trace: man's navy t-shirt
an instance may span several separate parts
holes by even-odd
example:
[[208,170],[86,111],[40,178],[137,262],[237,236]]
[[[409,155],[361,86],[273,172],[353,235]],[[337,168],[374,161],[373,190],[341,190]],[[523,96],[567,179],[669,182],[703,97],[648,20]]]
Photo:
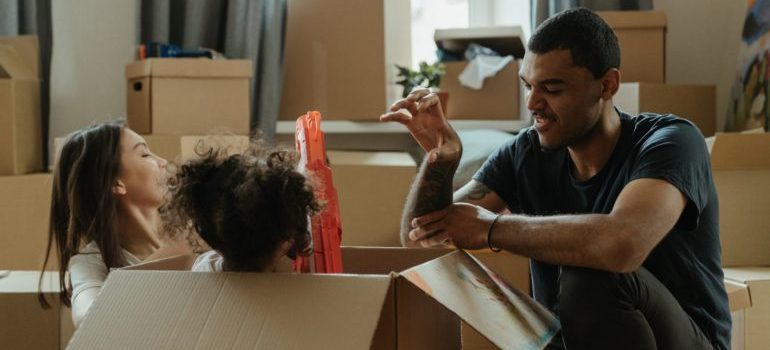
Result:
[[[654,249],[642,265],[665,285],[716,348],[729,349],[731,322],[720,259],[721,250],[718,229],[718,202],[710,168],[709,154],[702,135],[690,122],[670,115],[644,114],[634,117],[619,111],[622,133],[609,161],[598,174],[586,181],[579,181],[573,178],[568,150],[545,151],[540,148],[537,132],[532,128],[525,129],[490,157],[473,178],[487,186],[504,200],[511,212],[539,216],[561,214],[610,213],[622,189],[631,181],[643,178],[663,179],[679,189],[690,201],[676,225]],[[531,259],[533,297],[558,315],[558,266]]]

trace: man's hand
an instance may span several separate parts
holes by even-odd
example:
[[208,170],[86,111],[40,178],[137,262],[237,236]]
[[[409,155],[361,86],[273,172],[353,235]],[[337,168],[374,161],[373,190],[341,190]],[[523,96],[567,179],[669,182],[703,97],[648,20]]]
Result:
[[392,105],[388,112],[380,116],[380,121],[387,122],[395,121],[405,125],[418,143],[429,155],[428,159],[431,164],[437,161],[448,161],[459,162],[462,151],[461,143],[456,133],[446,119],[442,111],[438,95],[425,88],[417,87],[407,97],[396,102]]
[[412,229],[409,234],[409,238],[424,247],[430,247],[450,243],[459,248],[466,249],[482,249],[488,247],[487,238],[487,232],[496,214],[479,206],[465,203],[454,203],[444,209],[415,218],[411,221]]

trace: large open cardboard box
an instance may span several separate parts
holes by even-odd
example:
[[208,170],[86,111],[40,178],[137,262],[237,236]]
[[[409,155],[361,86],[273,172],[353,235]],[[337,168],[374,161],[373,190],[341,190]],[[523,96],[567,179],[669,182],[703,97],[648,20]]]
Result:
[[650,112],[662,114],[673,114],[691,121],[698,127],[704,136],[713,136],[716,130],[716,90],[714,85],[692,85],[649,83],[621,83],[620,87],[613,100],[616,106],[622,110],[633,115],[637,115],[642,112]]
[[400,86],[396,85],[396,65],[411,66],[411,9],[409,0],[288,0],[287,7],[283,91],[281,95],[280,120],[293,120],[310,110],[323,110],[325,120],[346,120],[377,121],[379,116],[400,96]]
[[467,28],[459,29],[440,29],[435,31],[434,39],[438,47],[461,56],[471,41],[490,48],[503,56],[512,55],[514,59],[493,76],[485,79],[481,90],[475,90],[461,85],[458,76],[468,66],[469,61],[445,62],[446,72],[440,83],[440,89],[449,93],[446,115],[448,119],[513,120],[519,119],[520,84],[518,74],[519,65],[516,59],[522,58],[524,54],[523,33],[519,26],[504,26],[500,27]]
[[41,290],[51,305],[50,309],[43,309],[38,302],[38,280],[41,272],[35,271],[0,271],[0,327],[0,340],[3,349],[64,349],[72,329],[69,309],[61,306],[58,297],[58,272],[46,272],[44,276]]
[[614,30],[617,36],[621,52],[621,64],[620,69],[622,73],[621,80],[625,82],[642,82],[665,83],[666,49],[665,37],[666,33],[666,14],[661,11],[606,11],[604,12],[597,12]]
[[0,151],[0,175],[14,175],[35,172],[43,169],[42,149],[43,145],[41,141],[42,136],[40,108],[39,54],[37,36],[19,36],[17,37],[0,37]]
[[[733,349],[757,350],[766,349],[770,341],[770,304],[770,267],[735,267],[735,268],[724,268],[725,280],[734,284],[747,286],[750,307],[732,312],[733,318]],[[741,303],[746,305],[746,300]],[[733,306],[731,303],[731,311]]]
[[463,319],[495,344],[504,348],[543,348],[558,329],[558,322],[543,308],[521,293],[507,287],[505,282],[464,251],[456,251],[398,273],[379,274],[317,275],[177,272],[167,271],[115,271],[111,273],[100,296],[71,340],[70,347],[81,349],[110,347],[114,349],[159,347],[168,348],[316,348],[459,349],[459,319]]
[[350,246],[401,246],[400,239],[401,218],[405,201],[417,170],[417,163],[405,152],[366,152],[344,151],[328,151],[327,153],[332,171],[334,185],[338,194],[342,227],[342,244]]
[[221,60],[153,58],[128,64],[125,69],[127,98],[126,102],[128,125],[139,134],[206,134],[215,129],[223,128],[236,134],[248,134],[250,130],[250,79],[252,75],[252,62],[248,60]]
[[727,267],[742,266],[770,266],[770,216],[768,212],[770,203],[770,134],[734,133],[718,133],[710,141],[711,161],[714,180],[718,192],[720,216],[719,220],[722,251],[722,264]]
[[[38,270],[42,267],[47,243],[52,189],[52,174],[30,174],[15,176],[0,176],[0,270]],[[54,252],[47,268],[54,270],[59,268]]]

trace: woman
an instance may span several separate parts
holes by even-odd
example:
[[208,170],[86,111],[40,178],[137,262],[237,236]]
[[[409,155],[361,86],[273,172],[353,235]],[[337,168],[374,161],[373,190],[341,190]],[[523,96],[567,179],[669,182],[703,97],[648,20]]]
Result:
[[[68,136],[62,148],[54,175],[48,246],[48,253],[55,245],[59,260],[60,299],[62,303],[72,307],[73,322],[77,326],[99,293],[110,269],[136,264],[141,262],[184,252],[184,246],[178,243],[162,244],[159,235],[160,219],[158,209],[162,205],[166,193],[164,181],[166,161],[152,153],[142,137],[118,122],[110,122],[86,127]],[[69,270],[69,284],[65,284],[65,274]],[[43,305],[49,306],[41,294],[40,298]],[[43,269],[49,263],[46,255]]]
[[317,212],[320,207],[306,178],[296,170],[296,153],[287,151],[268,151],[260,147],[258,143],[252,143],[249,149],[237,155],[228,155],[223,151],[210,151],[182,165],[170,181],[171,199],[163,212],[167,233],[181,235],[192,234],[192,239],[202,238],[213,250],[202,254],[193,265],[192,271],[230,271],[271,272],[281,268],[287,257],[293,259],[299,255],[308,256],[310,252],[310,236],[308,230],[308,216]]

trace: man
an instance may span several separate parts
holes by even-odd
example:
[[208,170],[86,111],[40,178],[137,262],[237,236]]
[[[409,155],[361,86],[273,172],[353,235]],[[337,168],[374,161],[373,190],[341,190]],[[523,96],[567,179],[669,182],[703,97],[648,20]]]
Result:
[[[414,90],[406,99],[396,102],[380,120],[402,122],[427,152],[406,204],[401,235],[406,246],[432,246],[450,242],[459,248],[505,250],[531,258],[533,297],[560,317],[562,332],[549,347],[575,349],[728,349],[731,323],[720,263],[717,198],[711,175],[708,152],[701,134],[690,122],[668,115],[643,114],[634,118],[614,107],[612,100],[620,84],[620,51],[613,31],[597,14],[585,9],[568,10],[544,22],[531,37],[519,75],[527,91],[527,107],[535,121],[533,127],[524,130],[490,157],[469,183],[452,195],[451,181],[462,153],[462,144],[444,117],[436,95],[425,90]],[[500,215],[507,208],[512,214]]]

